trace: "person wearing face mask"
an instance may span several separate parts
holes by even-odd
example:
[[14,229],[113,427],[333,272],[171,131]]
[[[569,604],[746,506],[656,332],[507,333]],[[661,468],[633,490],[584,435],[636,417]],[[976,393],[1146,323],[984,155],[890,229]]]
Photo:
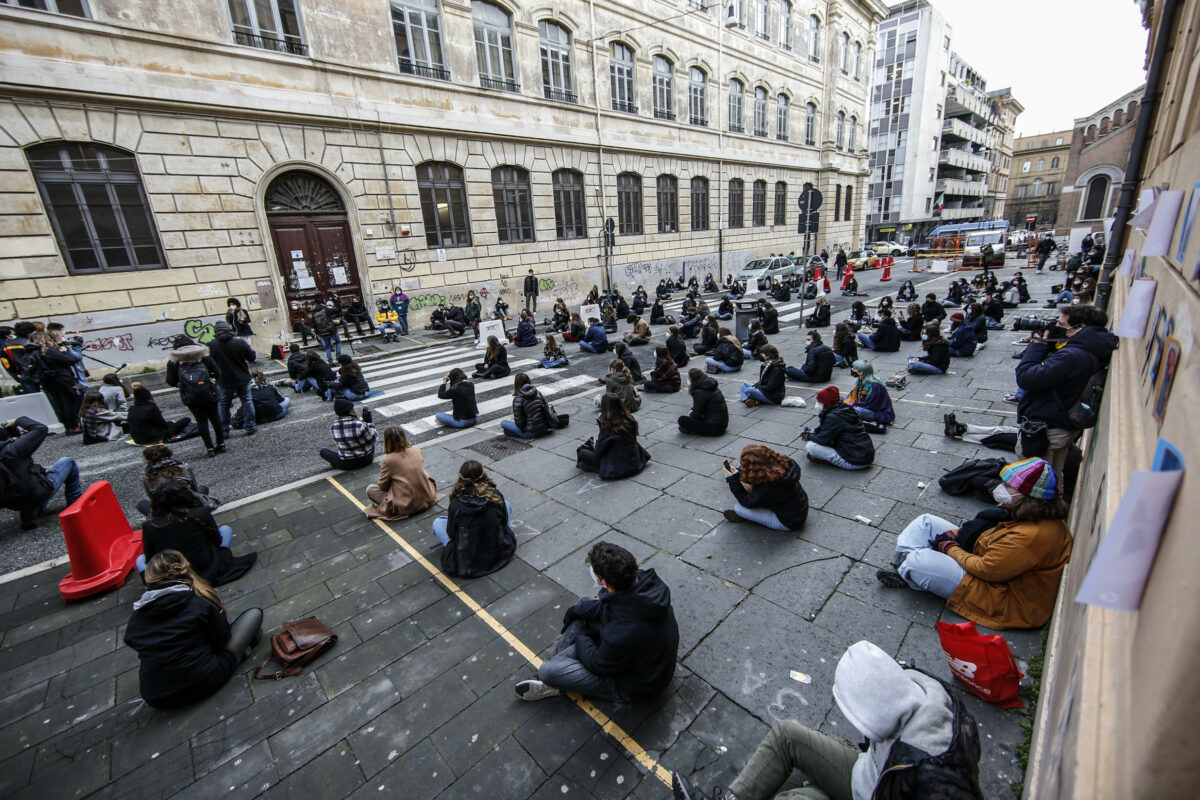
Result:
[[943,375],[950,366],[950,350],[946,339],[941,336],[940,329],[936,323],[925,327],[922,333],[922,347],[925,352],[923,356],[909,355],[908,360],[908,371],[913,374],[926,374]]
[[[1050,446],[1045,453],[1023,452],[1019,443],[1017,454],[1023,457],[1038,455],[1047,460],[1060,473],[1065,463],[1067,452],[1082,433],[1067,418],[1067,412],[1083,394],[1093,374],[1106,367],[1118,343],[1117,337],[1107,330],[1108,319],[1105,312],[1090,305],[1074,305],[1063,310],[1058,321],[1058,329],[1040,332],[1034,335],[1016,368],[1016,383],[1021,392],[1018,402],[1018,418],[1022,421],[1030,420],[1045,422]],[[1056,349],[1056,344],[1064,338],[1066,342]]]
[[886,433],[887,427],[895,422],[896,415],[886,386],[876,378],[872,364],[864,360],[856,360],[851,366],[851,375],[855,380],[855,386],[845,401],[862,419],[867,430],[874,433]]
[[836,359],[832,349],[823,343],[820,333],[815,331],[809,331],[807,335],[806,355],[804,364],[801,368],[791,367],[786,368],[786,375],[789,379],[807,383],[819,383],[828,382],[831,378]]
[[951,522],[929,514],[920,515],[899,534],[893,560],[896,570],[879,570],[876,580],[890,588],[910,587],[946,598],[951,611],[992,629],[1035,628],[1045,624],[1052,614],[1061,576],[1072,551],[1072,535],[1065,521],[1068,511],[1055,469],[1042,458],[1030,458],[1006,465],[1000,472],[1001,483],[992,491],[998,507],[986,509],[957,529]]
[[232,328],[234,335],[240,338],[247,338],[253,335],[250,316],[242,307],[240,301],[231,297],[227,302],[226,320]]

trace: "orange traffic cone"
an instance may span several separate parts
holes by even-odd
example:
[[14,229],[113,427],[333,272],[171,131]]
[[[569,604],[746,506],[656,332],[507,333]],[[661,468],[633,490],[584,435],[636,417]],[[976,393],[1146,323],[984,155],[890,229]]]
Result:
[[72,601],[121,586],[142,550],[142,532],[132,530],[108,481],[100,481],[90,486],[79,499],[59,515],[72,571],[59,582],[60,593],[65,601]]
[[879,278],[880,282],[886,282],[891,280],[891,264],[887,264],[883,269],[883,275]]

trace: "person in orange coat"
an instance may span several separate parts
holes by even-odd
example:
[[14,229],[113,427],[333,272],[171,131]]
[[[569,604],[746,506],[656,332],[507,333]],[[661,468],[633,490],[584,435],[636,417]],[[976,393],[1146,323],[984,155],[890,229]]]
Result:
[[420,449],[410,444],[403,430],[399,427],[388,427],[383,433],[385,453],[380,462],[380,474],[378,482],[367,487],[366,493],[372,504],[366,507],[365,512],[368,517],[392,520],[404,519],[427,509],[444,496],[437,493],[435,481],[427,474]]
[[992,629],[1035,628],[1045,624],[1051,617],[1062,572],[1072,553],[1072,536],[1065,522],[1068,509],[1052,466],[1041,458],[1032,458],[1006,465],[1000,472],[1001,482],[992,492],[999,506],[985,510],[956,530],[954,524],[927,513],[915,519],[898,537],[895,557],[896,571],[884,570],[877,573],[879,582],[891,588],[909,587],[930,592],[947,599],[950,610]]

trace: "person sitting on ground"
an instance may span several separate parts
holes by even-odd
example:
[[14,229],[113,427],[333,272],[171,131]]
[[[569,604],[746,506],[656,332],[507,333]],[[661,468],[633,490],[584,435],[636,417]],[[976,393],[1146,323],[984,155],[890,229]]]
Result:
[[632,297],[631,310],[631,314],[639,316],[643,314],[648,302],[648,296],[643,286],[639,285],[635,290]]
[[109,409],[119,413],[124,417],[127,412],[127,402],[131,397],[117,373],[109,373],[103,376],[101,384],[98,389]]
[[594,441],[590,439],[577,449],[577,467],[586,472],[597,472],[602,480],[614,480],[629,477],[640,472],[650,460],[650,454],[637,441],[638,423],[615,395],[605,394],[602,398],[597,421],[599,432]]
[[569,360],[564,349],[560,346],[555,338],[552,334],[546,334],[544,341],[544,357],[539,361],[542,368],[554,368],[568,366]]
[[294,387],[296,393],[311,391],[316,392],[325,401],[331,393],[331,388],[337,379],[332,369],[316,351],[310,351],[306,357],[304,370],[296,381]]
[[[260,425],[280,420],[286,417],[292,401],[280,393],[278,389],[268,381],[261,370],[255,370],[251,372],[252,381],[251,388],[251,395],[253,399],[256,423]],[[239,415],[234,415],[232,426],[240,429]]]
[[586,335],[587,329],[583,323],[578,312],[572,312],[570,316],[569,330],[563,333],[563,337],[564,341],[576,343],[581,342]]
[[150,495],[150,517],[142,525],[142,554],[135,561],[138,572],[143,572],[149,559],[159,552],[171,550],[181,553],[188,561],[197,575],[213,586],[234,581],[246,574],[258,560],[255,552],[235,557],[230,549],[233,532],[231,527],[217,524],[207,504],[197,502],[197,495],[191,483],[184,478],[171,478],[157,482]]
[[615,309],[606,300],[601,303],[600,314],[601,312],[600,321],[606,333],[617,333],[617,318]]
[[370,388],[360,366],[347,354],[342,354],[336,357],[339,365],[336,381],[327,389],[327,395],[329,399],[341,396],[353,402],[359,402],[370,396]]
[[859,285],[856,278],[851,273],[851,276],[841,291],[842,296],[858,296],[859,292]]
[[700,312],[695,302],[689,299],[684,301],[684,306],[682,312],[682,317],[679,324],[680,332],[685,339],[696,338],[699,334],[700,329],[704,322],[704,317]]
[[203,505],[211,510],[219,507],[219,501],[209,495],[209,486],[198,483],[193,471],[187,464],[174,457],[172,450],[165,445],[152,445],[143,449],[142,454],[145,464],[142,482],[146,497],[136,502],[136,509],[146,517],[151,517],[151,507],[150,498],[158,484],[173,480],[186,482],[195,493],[195,505]]
[[973,330],[977,344],[975,349],[977,353],[984,348],[988,340],[988,334],[987,319],[984,314],[982,304],[973,302],[966,306],[966,323]]
[[0,507],[19,511],[20,530],[31,530],[37,526],[38,517],[44,512],[60,487],[64,487],[68,508],[83,494],[77,462],[71,457],[60,457],[48,471],[33,460],[33,455],[45,440],[49,430],[46,425],[29,417],[22,416],[6,422],[0,428],[0,464],[11,476],[7,489],[0,498]]
[[838,324],[846,324],[852,331],[856,332],[868,322],[870,316],[868,311],[864,302],[860,301],[856,301],[852,304],[850,315],[846,321]]
[[580,343],[581,352],[588,352],[596,354],[607,352],[609,348],[607,334],[604,327],[597,318],[593,317],[588,320],[589,327],[584,338]]
[[133,612],[125,629],[124,642],[139,654],[139,693],[148,705],[158,709],[173,709],[199,702],[215,693],[229,680],[260,638],[263,615],[262,608],[251,608],[241,614],[230,625],[220,598],[210,585],[197,575],[183,554],[167,549],[148,560],[144,575],[146,590],[133,605]]
[[947,343],[949,354],[954,357],[972,357],[976,348],[977,344],[974,328],[966,322],[966,316],[961,312],[955,312],[950,317],[951,321],[950,334]]
[[673,318],[666,315],[661,299],[655,302],[652,307],[650,313],[650,323],[653,325],[669,325],[674,324]]
[[[843,716],[867,739],[861,747],[789,720],[777,721],[728,790],[706,798],[693,788],[689,779],[676,771],[672,776],[674,800],[757,800],[799,798],[866,800],[873,798],[951,798],[970,800],[984,797],[978,781],[980,745],[977,724],[957,696],[936,678],[900,664],[879,647],[864,640],[851,645],[837,662],[832,693]],[[809,782],[804,788],[781,792],[793,772],[799,770]]]
[[963,292],[962,285],[956,281],[952,281],[947,288],[946,300],[941,303],[944,308],[956,308],[962,305],[963,299]]
[[520,314],[520,321],[515,332],[512,340],[515,347],[533,347],[538,343],[536,331],[532,313],[527,310],[522,310]]
[[820,333],[812,329],[807,332],[806,357],[802,368],[788,367],[785,373],[789,379],[807,383],[824,383],[831,379],[835,363],[835,357],[833,351],[823,343]]
[[407,518],[423,512],[443,497],[437,493],[435,481],[426,471],[420,448],[410,443],[403,429],[397,426],[392,426],[383,430],[384,454],[380,461],[380,472],[377,481],[367,487],[366,494],[371,504],[364,509],[366,517],[389,520],[398,520]]
[[1020,290],[1018,285],[1014,282],[1007,282],[1003,288],[1000,304],[1003,309],[1019,308],[1020,301]]
[[760,371],[759,379],[756,383],[742,382],[740,401],[750,408],[760,404],[779,405],[784,399],[786,392],[786,365],[775,346],[767,344],[760,349],[760,356],[763,362]]
[[147,445],[162,442],[174,442],[197,436],[199,431],[190,418],[186,417],[168,422],[156,404],[152,393],[140,383],[134,383],[134,403],[127,414],[127,423],[131,437],[136,444]]
[[1072,551],[1072,535],[1065,521],[1068,511],[1056,473],[1047,461],[1035,457],[1009,464],[1000,471],[1001,483],[992,491],[999,508],[986,509],[958,529],[950,522],[927,513],[917,518],[898,535],[894,561],[896,571],[882,570],[876,576],[884,586],[899,588],[906,586],[948,599],[948,609],[990,629],[1035,628],[1044,625],[1052,615],[1061,576]]
[[898,352],[901,345],[901,333],[893,317],[892,309],[880,309],[878,323],[873,333],[869,334],[861,331],[857,336],[858,343],[868,349],[878,352]]
[[617,317],[621,319],[627,319],[630,315],[630,307],[628,303],[622,295],[619,289],[613,289],[613,299],[612,303]]
[[307,356],[301,349],[300,345],[293,343],[289,347],[289,353],[286,364],[288,379],[294,382],[299,380],[306,369],[306,364]]
[[[623,361],[615,359],[609,364],[609,373],[599,381],[606,387],[605,395],[610,394],[616,396],[630,413],[636,413],[641,407],[641,398],[635,390],[632,376]],[[598,408],[600,404],[601,397],[596,397],[595,402]]]
[[703,288],[705,293],[716,293],[720,291],[720,287],[714,279],[710,272],[706,277]]
[[669,297],[670,291],[669,287],[667,285],[666,280],[661,280],[656,288],[656,300],[661,301]]
[[728,320],[733,318],[734,309],[733,302],[729,296],[724,296],[719,304],[718,309],[715,315],[718,320]]
[[493,319],[507,321],[512,319],[509,313],[509,304],[504,300],[502,296],[498,296],[493,308]]
[[743,348],[743,356],[748,359],[757,357],[761,348],[767,345],[768,340],[763,328],[762,324],[757,318],[750,322],[748,339]]
[[125,435],[122,425],[126,416],[110,409],[98,389],[88,389],[83,396],[80,415],[83,434],[82,443],[88,445],[120,439]]
[[564,301],[561,297],[556,299],[553,309],[551,323],[552,330],[556,333],[563,333],[569,330],[570,327],[571,315]]
[[913,303],[907,307],[907,316],[903,311],[900,317],[899,334],[902,341],[920,341],[925,327],[925,322],[920,305]]
[[763,445],[748,445],[741,451],[739,467],[734,469],[727,460],[723,463],[723,471],[726,481],[736,500],[734,508],[723,511],[726,520],[732,522],[751,522],[778,531],[799,530],[806,522],[809,506],[807,495],[800,483],[801,468],[794,460]]
[[372,414],[369,408],[363,407],[361,420],[357,417],[353,402],[345,398],[336,398],[333,406],[336,418],[331,427],[331,434],[335,441],[337,450],[322,448],[318,454],[335,469],[350,470],[361,468],[373,462],[377,433],[372,423]]
[[721,327],[719,331],[719,340],[710,357],[705,360],[710,374],[735,372],[740,370],[744,362],[745,356],[742,345],[727,328]]
[[729,419],[728,408],[717,381],[698,368],[694,368],[689,371],[689,393],[692,399],[692,407],[689,414],[679,417],[677,422],[681,432],[694,435],[711,436],[723,435],[727,428]]
[[540,700],[567,692],[620,703],[639,703],[654,699],[669,686],[675,672],[679,643],[679,631],[671,603],[671,591],[653,569],[639,569],[632,553],[616,545],[602,540],[591,547],[585,561],[599,590],[596,598],[581,598],[563,616],[563,634],[552,657],[542,662],[535,679],[521,681],[514,686],[517,696],[526,701]]
[[850,324],[844,322],[836,324],[832,349],[834,354],[835,366],[841,368],[846,368],[858,359],[857,340]]
[[456,483],[451,490],[447,516],[438,516],[432,523],[433,532],[442,545],[441,568],[447,575],[472,578],[494,573],[508,564],[516,550],[516,537],[510,526],[511,507],[478,460],[467,460],[460,466]]
[[439,399],[452,401],[452,413],[436,412],[435,418],[440,424],[455,428],[464,428],[474,426],[477,420],[478,412],[475,396],[475,388],[461,368],[454,368],[444,377],[437,394]]
[[700,342],[693,346],[694,353],[698,355],[704,355],[712,352],[719,340],[719,325],[717,317],[710,315],[701,329],[700,334]]
[[894,300],[889,296],[886,295],[879,300],[876,311],[877,315],[881,315],[884,310],[888,310],[894,314]]
[[785,303],[791,301],[792,290],[790,281],[786,279],[782,279],[771,293],[772,298],[778,302]]
[[623,337],[623,341],[632,346],[639,346],[648,344],[653,335],[650,327],[643,319],[637,317],[632,330]]
[[945,307],[938,301],[935,293],[929,293],[921,307],[922,315],[927,324],[936,324],[940,326],[941,321],[946,317]]
[[655,366],[650,375],[641,385],[642,391],[650,393],[671,393],[678,392],[681,387],[681,381],[679,369],[666,346],[658,346],[656,350],[656,361]]
[[950,355],[948,342],[941,335],[939,326],[935,324],[925,326],[922,336],[922,345],[925,355],[921,356],[912,355],[908,356],[908,372],[915,374],[945,374],[950,364]]
[[641,383],[644,379],[638,358],[628,349],[624,342],[616,342],[612,347],[614,353],[626,366],[635,384]]
[[865,360],[856,360],[851,366],[851,374],[855,379],[855,386],[845,402],[864,420],[864,426],[868,431],[876,433],[886,433],[887,427],[895,423],[895,412],[886,386],[875,377],[873,366]]
[[912,302],[917,299],[917,295],[914,284],[911,280],[906,280],[902,285],[899,290],[896,298],[897,302]]
[[686,366],[690,358],[687,352],[687,347],[677,328],[673,326],[668,329],[668,336],[664,343],[670,355],[677,367],[682,368]]
[[829,386],[817,393],[817,401],[822,406],[817,429],[801,436],[806,440],[806,454],[810,461],[823,461],[845,470],[864,470],[873,463],[875,452],[874,444],[864,427],[862,417],[842,401],[837,386]]
[[817,328],[829,326],[831,319],[831,309],[826,295],[817,297],[815,310],[805,320],[805,327],[810,328]]
[[594,284],[585,299],[585,305],[591,305],[599,303],[600,297],[600,292],[598,286]]
[[500,424],[503,434],[524,439],[531,439],[549,434],[552,430],[549,423],[546,400],[534,386],[528,373],[518,373],[514,379],[513,398],[512,402],[513,420],[502,420]]
[[508,363],[506,348],[495,335],[488,336],[483,362],[477,365],[472,377],[476,378],[491,379],[507,377],[512,372]]

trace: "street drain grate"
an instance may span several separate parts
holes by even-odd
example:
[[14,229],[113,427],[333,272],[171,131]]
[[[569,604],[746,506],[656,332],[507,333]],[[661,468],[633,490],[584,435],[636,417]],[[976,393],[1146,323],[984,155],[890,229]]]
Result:
[[467,448],[480,453],[494,460],[499,460],[520,452],[530,449],[531,445],[521,440],[503,435],[471,445]]

